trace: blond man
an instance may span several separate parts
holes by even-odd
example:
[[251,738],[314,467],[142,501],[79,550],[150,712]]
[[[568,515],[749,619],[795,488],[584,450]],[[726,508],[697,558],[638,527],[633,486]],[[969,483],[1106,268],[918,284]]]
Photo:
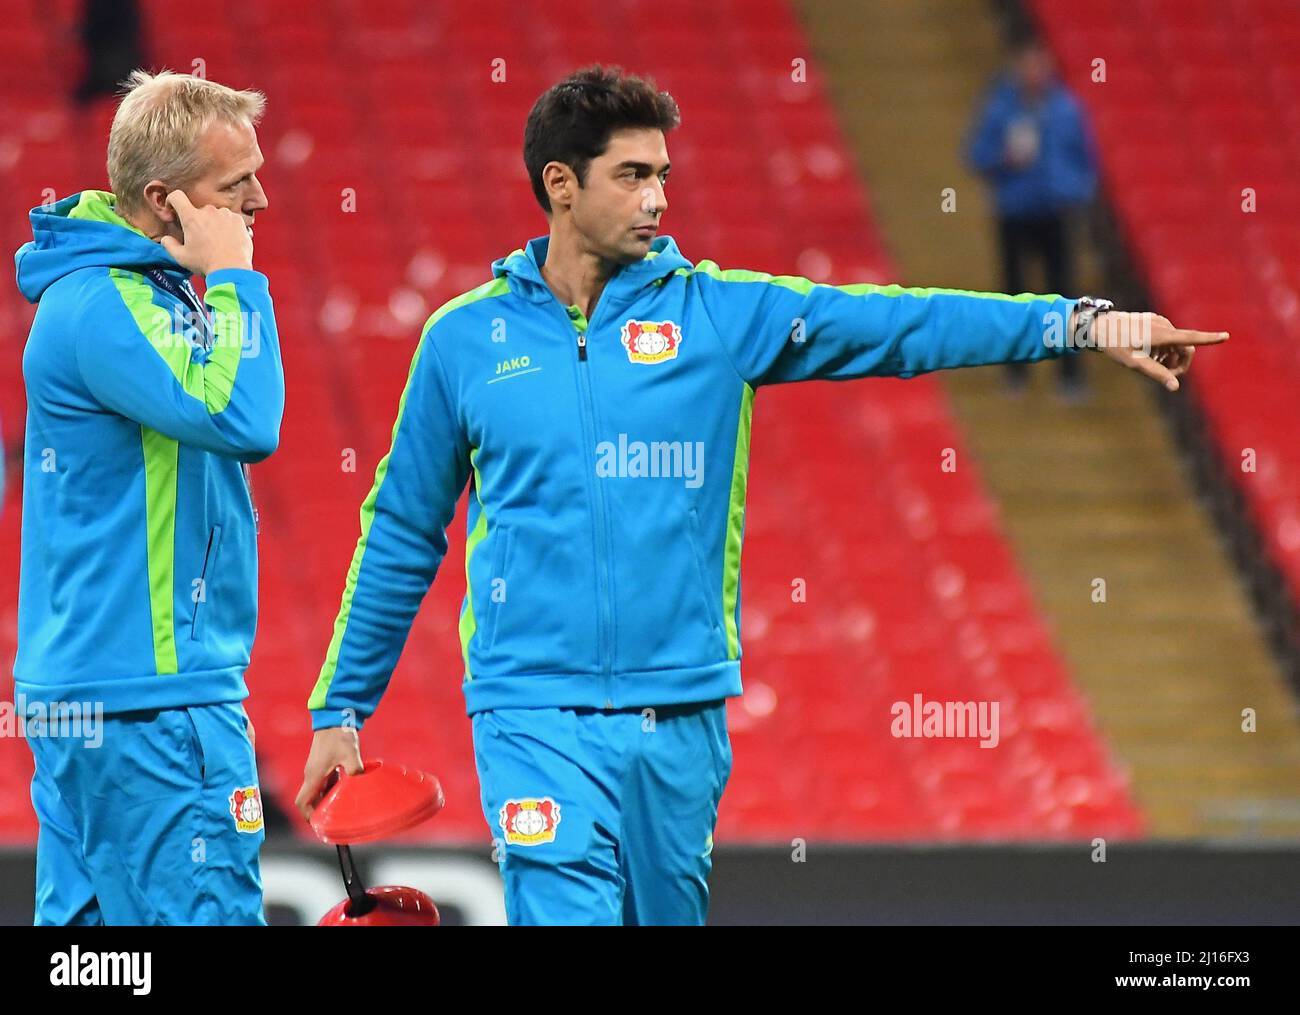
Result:
[[[30,212],[34,238],[16,253],[18,288],[38,306],[23,358],[28,408],[15,695],[36,764],[31,796],[39,821],[35,918],[37,924],[264,924],[258,854],[264,831],[252,737],[242,704],[256,617],[256,524],[247,467],[276,450],[284,398],[283,374],[267,278],[253,269],[252,225],[268,201],[257,176],[263,162],[256,137],[264,96],[184,75],[134,73],[109,131],[108,172],[112,192],[84,191]],[[206,280],[201,300],[190,279]]]

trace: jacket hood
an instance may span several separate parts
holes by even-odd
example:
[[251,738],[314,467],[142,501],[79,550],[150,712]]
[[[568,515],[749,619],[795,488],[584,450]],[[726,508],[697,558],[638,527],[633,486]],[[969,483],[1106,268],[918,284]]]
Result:
[[29,302],[37,302],[52,283],[79,269],[89,267],[127,267],[138,269],[156,268],[176,272],[185,271],[158,242],[151,240],[117,213],[115,195],[102,191],[87,190],[67,197],[52,205],[40,205],[29,212],[34,239],[22,245],[14,255],[18,288]]
[[[645,288],[683,268],[690,269],[693,264],[683,256],[671,236],[658,236],[653,242],[650,250],[642,260],[618,268],[608,282],[602,296],[616,303],[631,301]],[[495,261],[492,266],[494,277],[507,279],[515,292],[535,302],[555,298],[541,275],[541,266],[545,263],[550,236],[542,236],[529,241],[525,247]]]

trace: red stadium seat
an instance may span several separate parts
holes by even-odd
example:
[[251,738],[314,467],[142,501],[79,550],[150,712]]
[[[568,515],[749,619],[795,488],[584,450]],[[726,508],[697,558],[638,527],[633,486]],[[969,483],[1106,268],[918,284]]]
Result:
[[[788,0],[665,0],[651,8],[572,0],[561,28],[510,2],[339,1],[329,21],[307,0],[244,8],[229,22],[176,21],[145,4],[156,57],[183,71],[201,54],[213,79],[265,89],[270,103],[260,133],[271,210],[258,228],[258,264],[271,278],[290,391],[279,453],[254,470],[262,521],[262,619],[248,677],[266,795],[290,812],[310,734],[305,702],[322,661],[358,532],[358,509],[384,452],[423,320],[442,300],[489,279],[489,262],[546,230],[519,155],[525,116],[540,91],[575,66],[639,48],[639,60],[682,103],[683,127],[669,139],[675,165],[667,224],[689,258],[850,283],[890,276],[867,199],[813,64],[806,83],[791,81],[792,61],[811,52]],[[787,841],[791,826],[819,840],[1025,839],[1140,830],[1141,819],[1075,695],[972,469],[955,476],[936,469],[940,450],[960,445],[949,411],[931,380],[863,385],[797,385],[763,391],[756,404],[744,574],[745,696],[728,704],[736,763],[718,827],[720,841]],[[439,773],[449,804],[437,822],[412,831],[405,841],[485,842],[463,702],[456,622],[463,589],[464,506],[451,527],[451,547],[379,712],[364,730],[365,751]],[[108,105],[80,118],[74,131],[43,88],[6,88],[0,135],[54,122],[43,137],[21,137],[9,177],[13,221],[51,185],[70,190],[102,163]],[[974,741],[904,739],[890,735],[891,707],[916,695],[1005,702],[1009,752],[981,750]],[[1184,115],[1172,97],[1151,95],[1165,78],[1140,64],[1141,39],[1118,32],[1101,39],[1116,55],[1106,96],[1173,120]],[[0,31],[9,82],[43,66],[76,12],[70,0],[57,0],[61,21],[18,17]],[[0,741],[0,841],[31,842],[35,827],[25,796],[31,766],[24,744]],[[31,311],[11,293],[0,298],[0,335],[11,351],[0,364],[0,408],[10,440],[21,409],[17,351]],[[1177,191],[1172,171],[1134,156],[1126,168],[1163,216],[1203,222],[1204,190]],[[1273,156],[1267,181],[1252,146],[1270,139],[1248,117],[1216,137],[1222,174],[1254,167],[1264,202],[1284,164]],[[0,573],[0,657],[12,653],[13,580]],[[4,560],[17,560],[17,501],[12,490],[0,528]],[[1294,256],[1278,225],[1262,239],[1280,260]],[[1207,262],[1185,269],[1195,279],[1240,272]],[[1202,96],[1210,90],[1188,79],[1179,94]],[[1194,39],[1200,22],[1171,12]],[[506,80],[491,79],[499,55]]]

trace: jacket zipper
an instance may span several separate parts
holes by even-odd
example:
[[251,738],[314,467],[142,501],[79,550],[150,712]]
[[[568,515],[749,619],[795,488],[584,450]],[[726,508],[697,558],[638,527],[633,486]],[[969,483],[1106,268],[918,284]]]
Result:
[[[206,304],[199,298],[187,279],[183,286],[159,269],[154,269],[146,273],[148,278],[157,286],[179,301],[194,313],[196,326],[201,321],[204,343],[204,351],[210,350],[215,339],[215,334]],[[251,474],[251,467],[246,463],[241,463],[241,471],[248,496],[250,511],[254,526],[255,535],[260,534],[260,516],[253,493]]]
[[247,463],[240,463],[244,483],[248,498],[251,516],[254,524],[254,532],[255,536],[260,534],[260,513],[257,507],[253,492],[253,488],[251,476],[251,466]]
[[[603,492],[595,477],[593,463],[587,462],[583,466],[589,488],[595,523],[596,566],[599,594],[600,624],[598,642],[598,654],[602,657],[604,708],[614,708],[612,693],[612,667],[614,652],[611,585],[613,580],[609,572],[610,551],[608,546],[607,511]],[[590,325],[577,307],[564,308],[565,316],[576,333],[578,360],[578,376],[583,414],[582,422],[585,447],[594,455],[595,439],[594,399],[587,361],[587,333]]]
[[201,599],[195,601],[191,624],[191,640],[196,640],[197,630],[197,622],[201,606],[206,605],[210,579],[209,570],[212,563],[212,556],[218,528],[214,526],[210,530],[200,577]]

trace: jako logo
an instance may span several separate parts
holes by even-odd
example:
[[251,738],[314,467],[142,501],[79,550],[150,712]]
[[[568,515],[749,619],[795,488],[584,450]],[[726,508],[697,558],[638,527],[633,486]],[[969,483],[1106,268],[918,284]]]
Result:
[[699,488],[703,481],[703,442],[659,441],[646,442],[638,441],[629,442],[626,433],[619,433],[617,445],[610,441],[602,441],[596,445],[596,475],[602,478],[684,478],[686,488]]
[[526,355],[521,357],[516,357],[506,360],[499,361],[496,368],[496,374],[499,375],[520,369],[526,368],[530,366],[530,357]]
[[497,361],[495,372],[495,376],[488,380],[486,384],[494,384],[505,380],[519,377],[541,371],[542,367],[538,366],[532,366],[530,357],[526,355]]
[[55,986],[130,986],[134,995],[148,995],[151,990],[151,952],[83,952],[74,944],[68,952],[54,952],[51,957],[50,983]]

